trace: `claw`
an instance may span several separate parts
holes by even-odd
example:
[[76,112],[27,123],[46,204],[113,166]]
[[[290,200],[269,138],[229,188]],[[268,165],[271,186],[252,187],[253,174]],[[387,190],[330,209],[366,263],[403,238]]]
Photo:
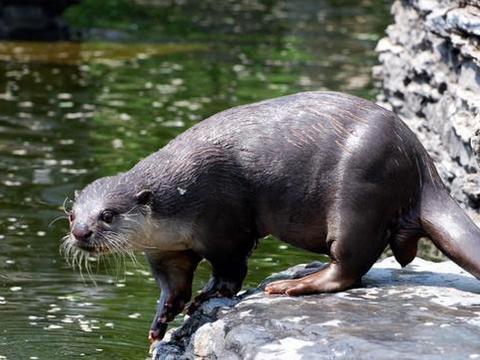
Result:
[[280,280],[282,281],[278,281],[268,284],[265,288],[265,292],[268,294],[285,294],[287,290],[293,288],[298,285],[299,281],[300,280]]
[[234,295],[226,294],[223,293],[219,290],[218,290],[214,292],[199,293],[201,294],[197,295],[187,308],[186,313],[191,316],[192,314],[196,312],[203,303],[213,298],[226,297],[230,297]]
[[160,342],[159,340],[154,340],[156,341],[151,342],[149,349],[149,355],[152,356],[154,352],[155,349]]
[[186,308],[184,312],[186,314],[190,316],[198,309],[198,304],[191,302]]
[[148,339],[151,344],[155,342],[156,341],[160,341],[164,336],[166,332],[168,325],[168,323],[164,322],[158,322],[155,324],[155,328],[152,328],[149,332],[149,334]]
[[202,304],[204,302],[198,301],[194,301],[190,303],[186,309],[186,314],[190,316],[197,311]]

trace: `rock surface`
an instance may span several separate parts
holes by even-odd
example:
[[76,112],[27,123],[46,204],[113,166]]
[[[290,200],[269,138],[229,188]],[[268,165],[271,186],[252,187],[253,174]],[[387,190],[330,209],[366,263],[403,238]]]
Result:
[[[362,287],[335,294],[324,294],[302,297],[268,296],[259,289],[253,290],[234,301],[225,299],[215,299],[208,302],[178,329],[170,333],[171,339],[160,343],[155,350],[153,359],[218,359],[227,360],[253,359],[257,360],[278,359],[444,359],[480,359],[480,282],[451,262],[435,263],[418,259],[402,270],[393,258],[387,258],[374,266],[364,278]],[[301,267],[295,267],[270,279],[288,278]]]
[[440,173],[449,186],[454,197],[466,207],[478,211],[480,207],[480,178],[477,162],[480,158],[480,2],[475,0],[396,0],[393,5],[394,23],[387,28],[387,37],[380,40],[376,49],[379,53],[380,65],[374,68],[374,75],[381,83],[382,93],[378,99],[380,104],[397,112],[413,129],[434,158]]

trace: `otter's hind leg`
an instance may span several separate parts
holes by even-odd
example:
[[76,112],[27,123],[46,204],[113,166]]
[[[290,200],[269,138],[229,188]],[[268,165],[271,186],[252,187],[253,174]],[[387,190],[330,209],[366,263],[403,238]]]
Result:
[[357,212],[350,212],[346,222],[347,213],[343,214],[342,228],[329,235],[331,245],[330,250],[332,261],[327,267],[315,273],[299,279],[274,282],[266,286],[265,291],[270,294],[285,294],[294,296],[326,292],[335,292],[344,290],[355,284],[370,269],[386,246],[385,231],[379,216],[372,219],[372,214]]

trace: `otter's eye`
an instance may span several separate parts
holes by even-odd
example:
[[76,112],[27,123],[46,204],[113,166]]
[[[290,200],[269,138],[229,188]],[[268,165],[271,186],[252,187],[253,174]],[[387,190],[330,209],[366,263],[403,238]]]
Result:
[[105,210],[101,213],[100,217],[102,221],[109,224],[110,223],[113,221],[114,213],[110,210]]
[[73,211],[70,211],[68,214],[69,221],[72,223],[75,219],[75,216]]

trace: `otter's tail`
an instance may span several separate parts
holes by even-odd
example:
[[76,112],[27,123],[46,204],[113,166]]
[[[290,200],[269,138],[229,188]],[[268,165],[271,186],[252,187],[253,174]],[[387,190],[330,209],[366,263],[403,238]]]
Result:
[[420,218],[421,226],[433,242],[445,255],[480,280],[480,230],[460,206],[454,200],[443,186],[435,186],[430,184],[423,188],[420,210]]

